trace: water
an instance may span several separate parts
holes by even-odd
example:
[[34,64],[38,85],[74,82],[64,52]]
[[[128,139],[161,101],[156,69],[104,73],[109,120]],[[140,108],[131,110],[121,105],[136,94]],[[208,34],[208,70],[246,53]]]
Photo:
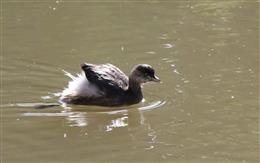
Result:
[[[150,1],[113,1],[109,2],[99,1],[73,1],[3,1],[2,20],[3,34],[2,39],[3,49],[1,70],[2,74],[1,135],[1,162],[259,162],[259,80],[258,21],[259,3],[254,1],[246,2],[232,1],[228,2]],[[142,63],[152,64],[161,80],[161,84],[146,84],[143,89],[145,101],[136,105],[117,108],[112,108],[89,106],[59,106],[43,109],[33,108],[40,104],[56,103],[58,99],[55,95],[63,90],[69,79],[64,76],[62,70],[74,73],[80,72],[79,64],[83,62],[98,63],[111,63],[121,68],[127,74],[135,64]]]

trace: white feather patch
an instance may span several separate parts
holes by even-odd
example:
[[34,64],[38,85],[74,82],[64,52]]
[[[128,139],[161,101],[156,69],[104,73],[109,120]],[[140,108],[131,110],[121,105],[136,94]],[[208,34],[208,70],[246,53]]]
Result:
[[86,77],[84,72],[82,72],[79,74],[78,74],[75,76],[70,73],[63,70],[64,74],[73,80],[69,81],[67,88],[64,89],[61,95],[61,98],[68,97],[72,96],[70,97],[76,96],[87,97],[100,96],[101,94],[100,90],[94,85],[90,83]]

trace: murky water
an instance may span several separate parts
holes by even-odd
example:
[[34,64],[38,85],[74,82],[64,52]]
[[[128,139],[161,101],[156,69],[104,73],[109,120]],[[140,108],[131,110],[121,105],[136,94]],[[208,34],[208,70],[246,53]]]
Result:
[[[139,162],[259,162],[259,64],[258,37],[259,3],[234,1],[226,2],[203,2],[171,1],[167,2],[151,1],[113,1],[109,2],[89,1],[70,1],[62,0],[26,2],[7,0],[3,2],[2,33],[3,52],[1,60],[2,83],[1,122],[1,162]],[[62,70],[76,73],[80,71],[79,65],[83,62],[98,63],[112,63],[121,68],[127,74],[136,63],[147,63],[154,66],[163,83],[159,84],[146,84],[143,89],[145,101],[136,105],[117,108],[109,108],[90,106],[79,106],[55,107],[44,109],[34,109],[39,104],[56,103],[58,99],[55,94],[60,92],[66,85],[69,79],[64,76]]]

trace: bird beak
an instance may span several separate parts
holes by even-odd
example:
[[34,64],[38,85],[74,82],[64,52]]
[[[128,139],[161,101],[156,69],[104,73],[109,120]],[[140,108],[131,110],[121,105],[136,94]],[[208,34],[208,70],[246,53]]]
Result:
[[160,82],[162,80],[158,79],[160,78],[155,75],[152,79],[152,81],[156,82]]

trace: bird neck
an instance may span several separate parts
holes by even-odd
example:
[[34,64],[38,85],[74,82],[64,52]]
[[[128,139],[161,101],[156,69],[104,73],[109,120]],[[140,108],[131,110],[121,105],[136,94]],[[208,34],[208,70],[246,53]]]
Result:
[[134,79],[130,77],[129,79],[129,83],[128,92],[130,97],[135,99],[137,101],[135,102],[139,102],[141,101],[143,97],[141,89],[141,84]]

